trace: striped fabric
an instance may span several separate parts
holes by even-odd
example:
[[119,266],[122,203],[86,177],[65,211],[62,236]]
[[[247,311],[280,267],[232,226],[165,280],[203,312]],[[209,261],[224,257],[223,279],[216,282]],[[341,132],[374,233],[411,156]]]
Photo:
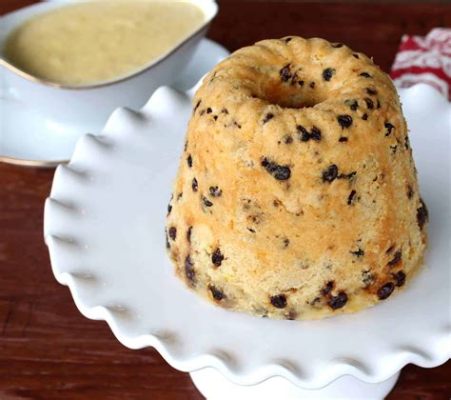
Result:
[[417,83],[424,83],[429,84],[451,100],[451,29],[443,28],[436,28],[431,31],[424,37],[403,35],[399,49],[392,67],[391,76],[394,82],[397,87],[404,88],[409,87]]

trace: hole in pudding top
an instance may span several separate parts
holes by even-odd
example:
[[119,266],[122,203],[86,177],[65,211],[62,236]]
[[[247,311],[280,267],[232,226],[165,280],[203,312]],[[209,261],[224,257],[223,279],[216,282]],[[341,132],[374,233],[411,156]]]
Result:
[[258,98],[271,104],[277,105],[283,108],[310,108],[324,101],[325,97],[321,96],[318,90],[315,91],[311,90],[293,87],[286,87],[278,83],[274,83],[269,82],[263,89],[262,92],[257,95]]
[[280,68],[273,66],[268,67],[261,73],[256,86],[257,89],[253,96],[270,104],[277,105],[283,108],[311,108],[327,99],[328,91],[324,86],[305,71],[302,75],[299,72],[301,67],[291,64],[286,64]]

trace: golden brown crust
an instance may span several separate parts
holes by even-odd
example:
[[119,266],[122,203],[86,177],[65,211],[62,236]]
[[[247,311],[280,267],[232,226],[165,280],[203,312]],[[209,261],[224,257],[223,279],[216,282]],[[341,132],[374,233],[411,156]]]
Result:
[[427,212],[420,198],[406,126],[397,94],[389,78],[365,55],[320,39],[289,38],[266,40],[237,51],[214,68],[205,78],[195,97],[193,113],[188,129],[186,149],[182,157],[167,222],[168,242],[177,273],[190,287],[220,305],[262,316],[296,319],[317,318],[360,310],[388,297],[409,278],[421,261],[426,241],[424,230]]

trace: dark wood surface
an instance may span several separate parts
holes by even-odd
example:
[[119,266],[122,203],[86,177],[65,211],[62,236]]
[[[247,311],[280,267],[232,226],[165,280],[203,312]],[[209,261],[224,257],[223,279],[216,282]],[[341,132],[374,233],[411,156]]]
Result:
[[[131,351],[120,345],[104,322],[90,321],[81,316],[74,304],[67,288],[59,285],[53,278],[42,233],[43,202],[50,189],[53,171],[23,168],[0,164],[0,400],[25,399],[117,399],[198,400],[202,398],[193,386],[188,376],[169,367],[154,349]],[[389,70],[402,33],[424,34],[436,26],[451,26],[451,6],[449,2],[435,3],[383,4],[365,3],[306,3],[298,1],[243,0],[239,1],[223,0],[221,10],[208,35],[232,50],[260,39],[294,34],[306,36],[319,36],[330,40],[345,42],[356,50],[368,53],[384,70]],[[451,362],[434,369],[424,369],[410,365],[404,368],[399,383],[388,399],[395,400],[448,400],[451,396]],[[0,0],[0,14],[34,2],[29,0]]]

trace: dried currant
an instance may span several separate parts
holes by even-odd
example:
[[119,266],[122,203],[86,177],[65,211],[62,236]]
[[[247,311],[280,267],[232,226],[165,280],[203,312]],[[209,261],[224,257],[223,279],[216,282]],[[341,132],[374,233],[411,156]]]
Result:
[[347,199],[347,203],[348,205],[352,205],[356,194],[356,191],[354,190],[352,190],[349,195]]
[[322,172],[322,180],[325,182],[331,182],[335,180],[337,178],[338,174],[338,168],[335,164],[331,164],[327,169]]
[[263,158],[261,162],[261,166],[263,166],[266,170],[268,172],[276,179],[279,180],[285,180],[289,179],[291,175],[291,171],[289,167],[287,166],[279,165],[273,162],[268,160],[267,158]]
[[349,252],[352,254],[356,256],[357,257],[363,257],[365,253],[363,249],[359,248],[357,250]]
[[392,130],[396,127],[389,122],[385,122],[384,127],[385,125],[386,131],[385,136],[389,136],[392,132]]
[[348,296],[345,292],[341,291],[336,296],[332,296],[328,301],[328,305],[334,310],[344,307],[348,300]]
[[313,126],[310,132],[310,139],[317,141],[320,141],[321,139],[321,130],[315,126]]
[[170,227],[168,233],[170,238],[174,241],[176,240],[177,232],[177,231],[176,227],[172,227],[174,226]]
[[193,284],[195,283],[195,275],[194,264],[192,260],[190,255],[188,255],[185,259],[184,268],[185,266],[185,275],[188,280]]
[[285,145],[286,144],[290,144],[293,143],[293,139],[291,135],[286,135],[283,140],[284,140]]
[[213,264],[217,267],[221,266],[223,259],[224,261],[224,256],[219,248],[216,248],[212,254],[211,259]]
[[218,301],[220,301],[224,299],[226,297],[222,290],[219,289],[212,285],[208,285],[210,286],[208,287],[211,293],[213,298]]
[[420,198],[420,202],[421,206],[417,209],[417,221],[420,228],[422,230],[425,224],[428,220],[428,211],[426,206],[423,200],[421,199]]
[[222,194],[222,190],[217,186],[210,186],[209,188],[209,192],[212,197],[220,197]]
[[410,144],[409,137],[406,135],[404,139],[404,145],[406,150],[408,150],[410,148]]
[[405,285],[406,275],[403,271],[399,271],[393,274],[392,275],[395,280],[397,286],[399,287]]
[[302,125],[298,125],[296,128],[299,134],[299,139],[304,142],[306,142],[310,140],[319,141],[321,140],[321,135],[322,135],[321,131],[318,127],[314,126],[312,128],[310,132],[304,127]]
[[400,250],[396,251],[393,257],[387,264],[389,267],[393,267],[397,265],[402,259],[402,252],[403,251]]
[[196,178],[193,178],[192,183],[192,190],[195,192],[199,191],[198,190],[198,182]]
[[324,287],[324,288],[321,289],[321,294],[324,296],[328,295],[333,289],[335,284],[335,282],[333,281],[328,281]]
[[378,298],[381,300],[387,299],[392,293],[395,287],[395,285],[391,282],[389,282],[385,284],[378,289],[377,294]]
[[373,109],[374,107],[374,103],[372,99],[366,97],[365,99],[364,97],[364,100],[368,109]]
[[333,75],[335,74],[336,70],[332,68],[327,68],[323,70],[322,75],[322,76],[325,81],[330,81]]
[[272,113],[267,113],[264,118],[263,120],[263,124],[264,124],[271,120],[274,116],[274,114]]
[[199,100],[196,104],[193,110],[193,115],[199,107],[201,103],[201,100]]
[[286,82],[292,77],[292,74],[290,70],[290,64],[286,64],[283,68],[280,69],[279,73],[281,81]]
[[306,142],[310,139],[310,134],[307,129],[303,126],[302,125],[298,125],[296,128],[299,134],[299,137],[301,141]]
[[285,295],[284,294],[280,294],[280,295],[271,296],[270,301],[273,306],[277,308],[285,308],[287,304],[287,300]]
[[203,196],[202,195],[202,200],[203,204],[207,207],[212,207],[213,205],[213,204],[207,197]]
[[337,116],[337,120],[338,122],[342,128],[342,129],[347,128],[348,128],[352,125],[353,121],[352,117],[350,115],[344,114],[346,115],[341,115]]
[[348,107],[349,106],[352,111],[356,111],[358,107],[358,104],[357,100],[353,99],[351,100],[345,100],[344,104],[345,103]]

